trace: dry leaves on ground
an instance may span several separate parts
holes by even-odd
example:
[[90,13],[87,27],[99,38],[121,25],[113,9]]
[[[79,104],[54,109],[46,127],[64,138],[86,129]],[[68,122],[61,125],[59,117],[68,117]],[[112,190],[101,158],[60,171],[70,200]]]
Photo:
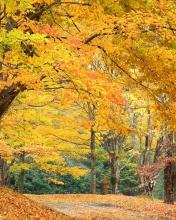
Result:
[[6,188],[0,188],[0,220],[69,220],[70,218],[62,214],[58,213],[57,214],[53,211],[48,208],[42,206],[31,200],[30,199],[11,190]]

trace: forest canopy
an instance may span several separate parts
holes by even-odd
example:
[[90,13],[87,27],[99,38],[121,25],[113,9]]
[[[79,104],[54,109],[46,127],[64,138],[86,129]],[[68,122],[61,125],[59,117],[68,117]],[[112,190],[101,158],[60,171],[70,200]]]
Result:
[[[0,182],[2,186],[7,185],[21,192],[40,193],[89,193],[124,193],[130,195],[141,194],[163,198],[166,203],[173,203],[175,198],[176,182],[175,139],[176,119],[175,115],[176,103],[176,2],[163,0],[130,0],[126,1],[118,0],[20,0],[0,0],[0,138]],[[40,187],[34,186],[39,183],[44,185],[43,191],[38,192]]]

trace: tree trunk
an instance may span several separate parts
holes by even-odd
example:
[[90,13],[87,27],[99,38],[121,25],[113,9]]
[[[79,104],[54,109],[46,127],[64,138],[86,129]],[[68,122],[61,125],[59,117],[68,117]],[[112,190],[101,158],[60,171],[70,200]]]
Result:
[[174,183],[173,179],[174,181],[174,175],[173,177],[174,171],[173,173],[175,166],[174,167],[173,162],[169,162],[165,168],[164,171],[164,202],[170,204],[174,204]]
[[105,195],[109,193],[109,185],[110,187],[109,178],[106,176],[105,175],[102,179],[101,184],[101,194]]
[[8,180],[7,165],[6,161],[3,161],[5,160],[1,158],[0,161],[0,186],[5,186],[6,185]]
[[123,143],[124,139],[122,136],[114,134],[114,132],[110,131],[109,133],[109,137],[106,138],[105,145],[107,149],[109,156],[111,171],[111,177],[112,193],[117,195],[119,186],[120,173],[120,169],[118,157],[120,146]]
[[155,163],[159,160],[158,159],[162,152],[161,153],[162,148],[162,145],[164,141],[164,137],[163,136],[157,140],[157,144],[155,150],[154,156],[153,163]]
[[19,193],[23,193],[24,191],[24,179],[25,173],[23,169],[22,169],[19,174],[18,183],[18,191]]
[[[18,183],[18,191],[19,193],[23,193],[24,191],[24,179],[25,173],[24,169],[21,169],[19,174]],[[21,155],[20,153],[20,162],[23,163],[24,163],[25,155],[23,152]]]
[[90,190],[92,194],[96,194],[96,162],[95,147],[95,132],[93,128],[91,128],[91,137],[90,141],[91,157],[91,185]]
[[151,152],[152,140],[153,138],[151,134],[151,114],[149,109],[148,108],[147,115],[148,113],[147,124],[147,134],[145,138],[145,145],[144,156],[143,165],[147,165],[145,164],[149,165],[151,162]]
[[[164,202],[170,204],[174,204],[174,197],[176,186],[176,163],[172,157],[173,156],[173,152],[174,148],[170,147],[167,150],[167,157],[169,158],[169,162],[167,162],[167,163],[164,170]],[[168,136],[168,141],[169,145],[174,143],[174,135],[172,131]]]
[[13,86],[9,88],[7,88],[7,89],[0,92],[0,120],[7,111],[11,105],[14,99],[16,98],[20,91],[18,89],[17,91],[17,86]]
[[111,177],[112,189],[112,193],[114,194],[118,194],[118,188],[120,175],[120,171],[118,159],[117,154],[116,152],[112,152],[111,154],[110,152],[111,162],[110,161],[111,169]]

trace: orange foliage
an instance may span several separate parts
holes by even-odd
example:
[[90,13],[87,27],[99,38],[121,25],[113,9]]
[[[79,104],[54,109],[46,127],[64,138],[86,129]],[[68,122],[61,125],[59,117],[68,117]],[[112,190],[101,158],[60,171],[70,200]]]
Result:
[[97,77],[99,76],[98,72],[89,71],[87,74],[88,76],[89,77],[93,79],[99,78]]
[[78,47],[82,45],[81,41],[75,38],[70,38],[68,41],[70,45],[77,47]]
[[48,208],[43,207],[32,201],[24,196],[14,192],[10,189],[0,188],[0,219],[17,220],[22,220],[26,219],[31,220],[38,220],[36,219],[45,220],[69,220],[70,218],[62,214],[57,214]]

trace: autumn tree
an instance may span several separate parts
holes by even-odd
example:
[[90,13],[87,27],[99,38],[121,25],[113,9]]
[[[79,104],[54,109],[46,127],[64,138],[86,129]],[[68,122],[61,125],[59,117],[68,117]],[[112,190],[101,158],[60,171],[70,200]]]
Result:
[[[4,163],[8,166],[8,170],[4,174],[8,175],[12,172],[19,172],[18,185],[19,191],[22,192],[25,172],[31,169],[36,168],[46,173],[49,173],[54,177],[47,180],[56,184],[64,184],[55,178],[59,172],[62,175],[72,175],[77,178],[85,174],[87,170],[69,162],[73,160],[77,161],[84,158],[89,152],[87,144],[88,143],[86,131],[82,132],[82,136],[79,132],[82,125],[82,119],[79,119],[79,108],[78,112],[73,109],[69,109],[70,114],[60,106],[55,97],[55,101],[48,103],[48,98],[51,98],[51,94],[41,93],[35,95],[37,98],[37,103],[31,99],[33,95],[32,91],[19,96],[17,100],[15,100],[13,106],[3,119],[1,123],[2,127],[1,130],[2,138],[2,142],[6,148],[2,146],[1,152],[5,151],[2,155]],[[77,119],[77,127],[71,122]],[[20,101],[21,105],[18,105]]]
[[[57,93],[58,110],[64,105],[64,111],[74,116],[73,109],[80,115],[75,118],[80,122],[76,125],[69,120],[71,130],[75,130],[77,134],[71,141],[75,148],[75,140],[78,134],[89,133],[88,140],[91,154],[91,176],[92,180],[91,189],[92,194],[96,192],[96,150],[97,140],[102,132],[124,135],[131,131],[131,142],[135,149],[139,150],[140,156],[139,166],[153,167],[153,163],[159,160],[160,156],[165,154],[165,158],[170,157],[170,146],[167,142],[169,135],[175,132],[175,52],[175,40],[176,26],[175,13],[176,5],[175,1],[159,1],[155,0],[149,1],[121,1],[93,0],[83,1],[48,0],[12,1],[1,0],[0,5],[0,72],[1,76],[0,91],[0,117],[2,118],[19,94],[35,90],[34,96],[38,91],[51,91]],[[173,203],[173,195],[174,188],[173,183],[174,177],[173,173],[175,162],[165,163],[165,202]],[[64,131],[58,138],[57,131],[59,127],[51,125],[50,133],[58,139],[69,142],[65,135],[64,126],[60,130]],[[150,195],[153,188],[148,189],[154,177],[144,180],[147,185],[146,189]],[[117,167],[118,160],[116,153],[112,158]],[[134,106],[131,98],[127,97],[129,94],[137,99]],[[48,104],[56,99],[47,97]],[[117,192],[117,177],[113,192]],[[113,148],[113,137],[109,149]],[[163,151],[163,145],[169,147]],[[2,159],[1,167],[5,167]],[[26,152],[31,152],[31,146]],[[160,122],[155,126],[155,121]],[[8,147],[3,142],[2,146]],[[68,137],[72,135],[68,131]],[[39,105],[35,103],[33,107]],[[96,62],[96,68],[93,67]],[[80,123],[82,118],[82,127]],[[62,121],[65,117],[64,113]]]
[[[100,36],[97,40],[97,35],[93,40],[95,45],[102,49],[109,59],[109,64],[115,68],[118,75],[118,77],[124,80],[126,86],[135,88],[140,92],[144,91],[148,93],[148,98],[151,102],[155,102],[155,109],[163,120],[170,126],[172,131],[175,129],[175,119],[174,115],[175,103],[175,97],[174,93],[175,87],[174,83],[175,79],[175,70],[174,66],[175,58],[175,48],[174,44],[175,32],[175,18],[174,13],[176,5],[174,1],[167,2],[165,1],[154,1],[143,3],[134,1],[134,6],[130,0],[126,5],[119,0],[116,4],[117,8],[116,12],[112,7],[113,3],[109,4],[110,8],[105,0],[103,3],[107,6],[105,12],[108,14],[114,15],[111,19],[106,21],[109,22],[109,28],[106,33],[100,33],[101,36],[112,41],[116,45],[112,48],[110,44],[106,44],[107,41],[102,42]],[[146,135],[146,159],[149,161],[150,150],[149,137]],[[119,8],[123,9],[120,12]]]

